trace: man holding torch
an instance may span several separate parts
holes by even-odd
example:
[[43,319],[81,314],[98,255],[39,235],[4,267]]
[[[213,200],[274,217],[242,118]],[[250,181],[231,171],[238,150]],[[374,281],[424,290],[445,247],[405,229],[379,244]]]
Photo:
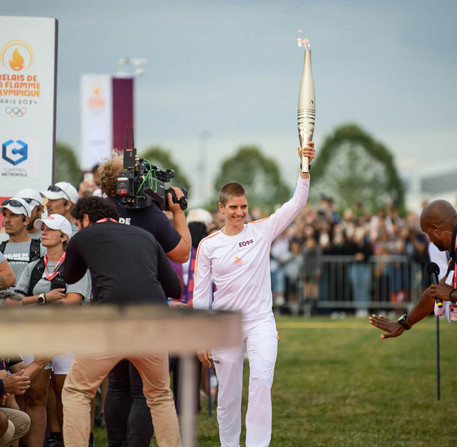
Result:
[[[309,174],[301,169],[294,196],[271,216],[245,225],[248,209],[248,195],[243,186],[237,183],[229,183],[222,188],[219,195],[218,209],[225,217],[225,227],[202,240],[197,251],[193,304],[193,308],[241,311],[243,326],[243,343],[234,347],[208,350],[197,353],[203,365],[210,366],[213,359],[219,383],[217,416],[222,447],[235,447],[240,446],[242,385],[244,354],[246,349],[250,365],[249,396],[246,418],[246,447],[265,446],[270,444],[272,419],[271,389],[277,353],[278,337],[272,307],[272,296],[270,280],[270,249],[272,241],[287,228],[307,203],[309,187]],[[315,156],[314,142],[309,142],[306,147],[297,149],[301,161],[306,156],[311,163]],[[211,298],[212,281],[217,289]]]

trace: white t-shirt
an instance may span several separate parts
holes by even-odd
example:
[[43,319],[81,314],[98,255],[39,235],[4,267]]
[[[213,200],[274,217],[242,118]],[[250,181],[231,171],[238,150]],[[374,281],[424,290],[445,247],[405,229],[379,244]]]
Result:
[[[243,321],[257,320],[272,315],[272,299],[270,275],[270,249],[272,241],[292,222],[306,204],[309,190],[309,179],[303,179],[299,177],[294,196],[271,216],[264,219],[246,224],[241,232],[234,236],[229,236],[220,231],[209,236],[201,241],[197,252],[193,301],[194,308],[241,311]],[[211,307],[211,280],[216,286]]]

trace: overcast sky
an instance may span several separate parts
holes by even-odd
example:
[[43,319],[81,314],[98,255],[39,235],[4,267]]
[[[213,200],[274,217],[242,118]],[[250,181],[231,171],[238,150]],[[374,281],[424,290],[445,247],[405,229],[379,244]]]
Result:
[[391,150],[402,177],[408,178],[424,170],[436,170],[444,166],[457,166],[457,25],[457,2],[451,0],[415,1],[387,0],[383,1],[229,0],[160,1],[80,0],[75,2],[58,0],[16,0],[2,4],[1,15],[56,17],[59,21],[57,138],[79,150],[80,139],[79,116],[80,77],[86,73],[116,73],[118,59],[125,56],[148,59],[143,75],[136,80],[135,142],[140,152],[147,146],[157,144],[171,150],[173,158],[182,162],[182,167],[191,180],[197,182],[197,161],[205,147],[208,179],[214,176],[221,160],[233,154],[241,144],[258,144],[266,155],[274,157],[291,184],[295,183],[297,135],[296,119],[297,97],[303,61],[303,49],[297,47],[297,37],[307,37],[311,45],[316,95],[316,146],[338,126],[347,123],[356,123]]

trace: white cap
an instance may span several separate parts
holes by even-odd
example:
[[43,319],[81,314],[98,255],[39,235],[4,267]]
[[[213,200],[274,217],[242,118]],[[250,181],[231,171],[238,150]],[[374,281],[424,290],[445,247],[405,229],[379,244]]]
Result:
[[79,197],[76,188],[68,182],[59,182],[54,185],[49,186],[48,190],[40,192],[41,196],[48,198],[46,199],[54,200],[61,199],[70,200],[74,204],[76,203]]
[[43,205],[43,201],[41,196],[39,192],[33,189],[29,188],[25,188],[20,191],[16,194],[15,193],[15,197],[25,199],[32,209],[36,206],[38,206]]
[[2,202],[2,206],[0,206],[0,212],[2,212],[5,208],[9,210],[15,214],[22,214],[27,217],[31,217],[32,210],[25,200],[21,198],[10,198],[12,199],[7,199]]
[[198,209],[193,209],[189,211],[187,218],[187,222],[188,224],[192,222],[200,222],[206,224],[204,225],[209,225],[211,224],[213,220],[212,216],[210,212],[206,210],[201,208],[196,208]]
[[57,214],[51,214],[45,219],[38,219],[35,221],[34,226],[37,229],[42,229],[42,225],[45,224],[49,228],[53,230],[59,230],[63,233],[67,235],[70,240],[72,233],[72,228],[70,223],[64,216]]

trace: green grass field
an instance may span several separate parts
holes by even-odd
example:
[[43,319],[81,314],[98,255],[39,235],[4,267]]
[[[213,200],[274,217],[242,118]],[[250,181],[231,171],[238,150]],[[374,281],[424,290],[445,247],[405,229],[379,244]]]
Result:
[[[353,447],[384,446],[457,446],[457,428],[454,424],[457,417],[457,354],[454,350],[454,341],[457,337],[456,328],[440,319],[441,357],[441,400],[437,401],[436,356],[436,320],[430,317],[399,338],[387,340],[380,340],[381,331],[370,326],[367,320],[348,318],[341,320],[331,320],[325,317],[308,319],[280,317],[277,321],[280,340],[273,390],[273,433],[271,445],[280,447],[323,446]],[[202,400],[203,409],[198,419],[196,446],[219,446],[215,410],[209,418],[207,400]],[[105,446],[103,432],[97,430],[97,447]],[[244,446],[244,431],[240,445]]]

